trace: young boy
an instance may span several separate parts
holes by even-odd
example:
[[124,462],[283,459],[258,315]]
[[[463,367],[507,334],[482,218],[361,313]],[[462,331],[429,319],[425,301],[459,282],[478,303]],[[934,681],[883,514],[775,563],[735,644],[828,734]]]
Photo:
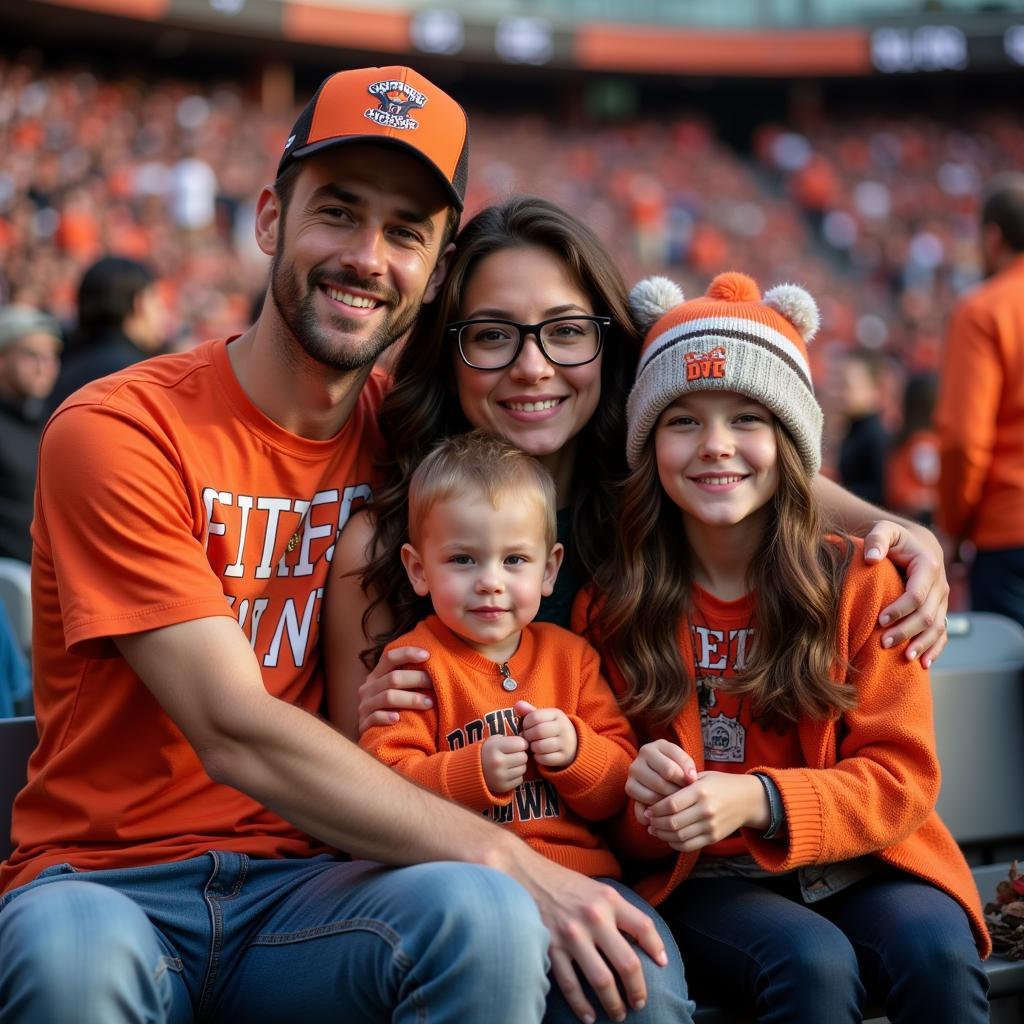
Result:
[[622,877],[617,860],[589,823],[614,816],[624,806],[627,772],[636,752],[633,732],[599,670],[598,654],[581,638],[551,623],[532,623],[542,596],[550,593],[563,556],[563,546],[555,541],[555,490],[551,476],[538,462],[504,441],[478,430],[442,442],[414,472],[408,499],[410,541],[402,549],[403,562],[416,593],[430,596],[435,613],[388,647],[415,646],[427,649],[436,702],[429,711],[403,712],[397,724],[368,728],[360,743],[381,760],[424,785],[509,827],[547,857],[591,876]]

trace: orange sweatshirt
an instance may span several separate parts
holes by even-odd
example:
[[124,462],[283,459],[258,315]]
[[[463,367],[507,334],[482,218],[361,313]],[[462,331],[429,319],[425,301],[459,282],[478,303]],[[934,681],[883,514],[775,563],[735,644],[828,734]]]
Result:
[[[500,666],[474,651],[432,615],[388,647],[419,646],[431,654],[424,667],[433,679],[434,707],[428,711],[403,711],[397,724],[367,729],[360,744],[380,760],[439,793],[512,828],[536,850],[560,864],[591,876],[622,877],[616,858],[589,823],[613,817],[625,808],[625,783],[636,749],[632,730],[601,673],[597,653],[580,637],[548,623],[536,623],[524,629],[518,649],[506,664],[518,687],[509,693],[502,686],[504,676]],[[525,781],[511,793],[493,794],[485,780],[481,760],[482,742],[492,735],[519,734],[520,722],[512,707],[521,699],[539,708],[558,707],[568,715],[576,730],[579,744],[575,761],[563,769],[551,769],[530,760]]]
[[934,422],[940,438],[941,466],[938,524],[954,539],[969,538],[982,550],[1024,547],[1024,320],[1024,255],[957,304],[949,326]]
[[[957,900],[967,913],[983,956],[992,950],[970,870],[957,844],[934,811],[940,780],[935,750],[929,677],[918,661],[908,662],[897,650],[883,649],[876,617],[903,590],[895,568],[888,562],[871,567],[864,565],[862,541],[856,541],[849,574],[838,603],[839,645],[836,679],[856,686],[858,705],[837,720],[802,719],[795,727],[802,765],[760,764],[749,769],[769,775],[780,789],[788,828],[782,839],[764,840],[758,830],[744,829],[741,834],[750,853],[764,870],[782,873],[805,865],[835,863],[873,853],[883,862],[928,881]],[[699,854],[674,854],[638,824],[630,806],[616,823],[619,852],[648,865],[632,864],[641,878],[635,890],[656,906],[691,872]],[[652,732],[652,738],[666,737],[689,751],[700,771],[720,768],[706,760],[698,701],[695,694],[668,729]],[[690,623],[684,620],[678,633],[683,664],[694,665]],[[613,687],[625,687],[615,665],[604,663]],[[578,600],[574,622],[584,624],[587,597]]]

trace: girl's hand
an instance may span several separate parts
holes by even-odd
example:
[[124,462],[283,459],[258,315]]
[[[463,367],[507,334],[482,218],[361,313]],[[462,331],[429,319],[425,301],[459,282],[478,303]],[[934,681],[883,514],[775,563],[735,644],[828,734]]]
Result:
[[905,657],[910,660],[920,657],[923,666],[928,669],[944,648],[947,642],[946,617],[948,607],[949,587],[945,572],[942,548],[936,537],[924,527],[881,520],[874,525],[864,540],[865,562],[876,563],[887,556],[907,574],[905,594],[881,611],[878,624],[888,628],[882,638],[883,646],[894,647],[906,642]]
[[644,809],[675,793],[681,788],[697,780],[698,774],[692,757],[679,745],[667,740],[660,739],[642,746],[630,767],[625,791],[635,802],[635,811],[640,822],[646,824],[646,819],[641,817]]
[[402,647],[386,651],[378,663],[358,689],[358,724],[360,736],[371,726],[395,724],[399,719],[398,710],[422,710],[431,708],[434,704],[430,697],[418,691],[431,689],[430,675],[410,665],[425,662],[429,656],[427,651],[413,647]]
[[647,808],[645,813],[650,833],[679,852],[694,852],[723,839],[742,827],[767,829],[770,823],[770,809],[767,795],[761,782],[754,776],[707,771],[699,773],[696,781]]
[[485,780],[491,792],[502,794],[513,791],[524,779],[528,762],[527,741],[520,736],[492,735],[482,743],[481,760]]
[[559,708],[537,708],[525,701],[518,701],[514,707],[515,713],[521,717],[521,736],[528,742],[530,751],[537,763],[552,768],[563,768],[571,764],[575,759],[578,747],[578,737],[574,726],[566,714]]

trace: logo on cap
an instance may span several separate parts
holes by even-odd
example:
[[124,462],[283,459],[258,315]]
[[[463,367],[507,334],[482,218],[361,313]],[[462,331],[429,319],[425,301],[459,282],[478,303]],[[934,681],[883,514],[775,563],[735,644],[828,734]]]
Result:
[[379,107],[365,110],[364,116],[382,127],[406,130],[419,128],[419,123],[410,116],[410,111],[425,106],[428,97],[397,79],[375,83],[368,86],[368,91],[378,99]]
[[725,374],[726,352],[723,347],[717,347],[708,352],[699,352],[693,351],[685,353],[684,358],[686,369],[686,376],[688,381],[712,378],[723,378]]

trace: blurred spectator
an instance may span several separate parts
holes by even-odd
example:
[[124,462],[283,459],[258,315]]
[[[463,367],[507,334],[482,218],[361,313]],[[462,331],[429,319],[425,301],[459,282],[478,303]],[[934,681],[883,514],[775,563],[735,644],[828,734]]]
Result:
[[11,305],[0,309],[0,556],[30,562],[32,546],[30,534],[39,440],[45,420],[46,400],[52,391],[59,369],[62,344],[60,327],[52,317],[29,306]]
[[29,669],[25,658],[17,643],[4,606],[0,603],[0,718],[11,717],[15,715],[31,713],[31,683]]
[[931,427],[937,391],[937,375],[933,372],[922,372],[911,377],[905,385],[901,426],[891,443],[886,471],[885,497],[884,506],[896,513],[929,526],[932,522],[938,498],[939,460],[938,436]]
[[988,281],[957,305],[950,322],[936,413],[941,456],[939,523],[954,543],[969,539],[977,550],[970,574],[972,608],[1005,614],[1024,624],[1024,174],[1016,173],[995,177],[987,190],[981,213],[981,255]]
[[91,381],[122,369],[156,353],[165,342],[165,313],[163,301],[151,268],[128,258],[108,256],[100,259],[86,270],[78,288],[78,325],[68,349],[50,405],[54,408],[75,391]]
[[882,382],[883,365],[877,354],[863,350],[850,350],[842,356],[839,368],[838,397],[841,411],[846,421],[846,430],[839,447],[838,470],[841,483],[854,494],[875,505],[883,504],[886,462],[889,445],[888,437],[881,415],[883,401]]

